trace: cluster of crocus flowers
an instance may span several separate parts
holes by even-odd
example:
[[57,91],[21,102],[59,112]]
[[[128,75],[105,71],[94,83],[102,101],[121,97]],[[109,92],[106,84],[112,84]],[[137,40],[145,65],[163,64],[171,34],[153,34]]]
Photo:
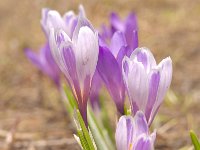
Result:
[[[111,14],[111,27],[103,27],[103,32],[98,35],[97,32],[86,17],[83,7],[80,5],[79,14],[75,15],[74,11],[69,11],[62,16],[56,10],[43,9],[42,14],[41,25],[48,41],[44,48],[42,48],[39,57],[34,54],[29,50],[25,51],[30,60],[53,79],[56,84],[60,85],[59,80],[60,70],[64,75],[78,104],[78,108],[87,127],[87,103],[90,98],[93,107],[98,99],[101,82],[103,81],[116,105],[116,107],[121,116],[118,123],[115,135],[117,150],[153,150],[156,136],[156,132],[150,133],[149,128],[159,108],[170,85],[172,76],[172,62],[170,57],[165,58],[157,65],[153,55],[148,48],[138,48],[138,30],[136,16],[132,13],[123,21],[114,13]],[[124,109],[126,93],[128,94],[131,110],[131,116],[125,116]]]
[[[130,102],[131,106],[132,116],[122,116],[119,121],[117,126],[116,135],[116,143],[118,150],[153,150],[154,148],[153,144],[155,140],[156,134],[155,130],[153,134],[149,135],[149,130],[148,128],[151,124],[159,108],[170,85],[172,76],[172,61],[170,57],[165,58],[157,65],[153,55],[152,54],[149,49],[145,48],[136,48],[132,53],[130,57],[125,56],[122,62],[122,66],[123,76]],[[134,119],[131,117],[134,116]]]
[[134,114],[139,110],[143,111],[145,114],[147,121],[149,125],[151,124],[158,110],[170,85],[172,76],[172,61],[170,57],[168,57],[164,59],[157,65],[153,55],[152,54],[149,49],[145,48],[137,48],[137,49],[133,51],[130,57],[124,57],[123,62],[123,75],[127,90],[131,106],[132,113]]

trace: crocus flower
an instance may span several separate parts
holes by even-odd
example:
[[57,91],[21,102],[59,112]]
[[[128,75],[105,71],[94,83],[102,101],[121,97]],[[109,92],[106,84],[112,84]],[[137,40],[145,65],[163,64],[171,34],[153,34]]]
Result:
[[60,70],[55,62],[53,58],[50,50],[49,45],[47,42],[46,45],[41,48],[39,53],[38,54],[34,52],[30,49],[29,48],[25,49],[25,53],[28,59],[40,70],[45,74],[49,76],[54,82],[58,89],[60,88]]
[[121,20],[119,16],[115,13],[113,11],[110,16],[110,27],[106,27],[104,24],[102,27],[102,31],[101,36],[104,40],[105,41],[110,40],[113,35],[116,31],[122,31],[120,32],[124,33],[127,44],[131,49],[135,49],[137,45],[135,45],[135,39],[137,39],[138,33],[137,19],[134,13],[131,12],[127,17],[125,20]]
[[[122,40],[123,38],[122,34],[120,34],[120,31],[113,36],[113,41],[110,47],[111,48],[106,47],[105,45],[101,46],[100,47],[98,65],[97,63],[97,67],[99,74],[104,82],[111,96],[114,101],[119,112],[122,114],[124,113],[124,107],[125,93],[125,89],[123,80],[122,75],[120,64],[120,57],[122,57],[117,55],[125,55],[126,51],[127,50],[125,46],[126,46],[125,40]],[[114,46],[114,42],[115,40],[116,44]],[[119,41],[117,41],[118,39],[119,37]],[[113,44],[113,48],[112,46]]]
[[[121,71],[122,65],[122,60],[125,55],[129,56],[133,50],[128,46],[125,37],[123,33],[119,31],[116,31],[111,39],[110,45],[108,46],[100,37],[100,50],[98,63],[97,67],[99,74],[102,78],[111,96],[114,101],[119,112],[122,114],[124,113],[124,109],[125,91],[125,87],[122,75],[122,69]],[[138,46],[138,42],[137,38],[135,38],[134,43],[136,47]]]
[[[45,9],[42,9],[42,18],[40,22],[43,30],[46,36],[48,37],[50,33],[50,29],[53,27],[54,28],[62,28],[68,35],[71,38],[76,25],[77,25],[78,16],[72,11],[68,11],[62,16],[55,10],[51,10],[47,8],[43,8]],[[84,13],[83,7],[81,6],[80,5],[80,10]]]
[[[65,30],[65,28],[53,26],[50,30],[50,38],[49,36],[50,45],[53,56],[61,70],[64,74],[68,82],[77,101],[79,109],[84,120],[87,126],[87,102],[90,94],[91,82],[93,75],[95,71],[98,58],[99,49],[98,42],[98,35],[90,23],[86,18],[83,12],[80,11],[77,24],[75,28],[71,39]],[[57,18],[56,17],[50,21],[55,22]],[[50,15],[56,16],[53,11]]]
[[131,116],[121,116],[117,125],[115,136],[116,142],[117,150],[154,150],[154,144],[156,136],[156,132],[154,131],[151,135],[149,132],[148,125],[144,114],[140,111],[138,111],[134,117],[134,118]]
[[143,111],[145,114],[148,123],[150,126],[160,106],[169,87],[171,82],[172,74],[172,61],[170,57],[168,57],[164,59],[157,65],[153,55],[152,54],[147,48],[139,48],[132,52],[132,53],[130,57],[125,56],[123,60],[123,77],[126,85],[133,114],[134,114],[139,110]]
[[[41,48],[39,54],[34,53],[31,49],[27,48],[26,50],[25,48],[25,53],[29,60],[38,68],[44,73],[48,75],[54,82],[59,89],[60,87],[60,70],[56,63],[55,62],[50,50],[49,46],[49,42],[47,42],[44,47]],[[48,41],[49,34],[50,32],[50,28],[53,27],[60,28],[64,28],[65,30],[69,35],[71,37],[74,30],[75,26],[77,23],[77,16],[73,13],[75,12],[71,11],[66,12],[64,16],[62,18],[60,15],[57,11],[48,9],[49,8],[45,8],[43,9],[42,10],[42,14],[41,25],[44,32]]]
[[100,90],[102,86],[101,76],[100,78],[98,71],[96,70],[94,74],[91,87],[90,96],[90,102],[93,109],[94,110],[98,110],[100,107],[100,95],[99,97]]

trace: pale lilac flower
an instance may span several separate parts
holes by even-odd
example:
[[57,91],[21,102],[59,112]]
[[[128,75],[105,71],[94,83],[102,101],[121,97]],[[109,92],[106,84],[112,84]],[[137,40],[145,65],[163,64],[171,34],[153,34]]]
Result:
[[55,62],[53,58],[50,50],[49,45],[47,42],[46,45],[41,48],[38,54],[33,51],[30,49],[29,48],[25,49],[25,53],[28,59],[41,71],[45,74],[49,76],[54,82],[58,89],[60,88],[60,70]]
[[[25,53],[29,60],[38,68],[44,73],[48,75],[54,82],[59,89],[60,89],[60,70],[56,63],[55,62],[53,57],[52,56],[49,46],[49,42],[47,42],[44,47],[41,48],[39,53],[37,54],[35,53],[30,49],[29,48],[25,49]],[[49,34],[50,30],[51,27],[60,28],[64,28],[65,30],[69,35],[71,37],[75,27],[77,23],[77,17],[72,10],[65,13],[63,17],[61,17],[59,13],[57,11],[48,9],[49,8],[45,8],[43,9],[42,10],[42,14],[41,25],[44,32],[48,41]]]
[[134,114],[139,110],[143,111],[145,114],[147,121],[149,125],[150,126],[160,106],[169,87],[171,82],[172,74],[172,61],[170,57],[168,57],[164,59],[157,65],[153,55],[152,54],[147,48],[137,48],[136,50],[132,52],[130,58],[125,56],[123,60],[123,76],[128,93],[130,102],[131,104],[133,114]]
[[137,35],[138,37],[138,32],[137,19],[134,13],[130,13],[125,20],[121,20],[117,14],[113,12],[110,16],[110,26],[108,27],[104,25],[102,27],[102,33],[100,34],[102,39],[105,41],[109,41],[116,31],[120,31],[120,32],[124,33],[127,44],[131,49],[134,49],[138,47],[138,40]]
[[[47,8],[43,8],[45,9],[42,9],[42,14],[41,25],[43,30],[47,37],[48,37],[50,33],[50,29],[53,28],[59,28],[63,29],[70,38],[72,38],[72,35],[75,28],[77,24],[78,16],[72,11],[68,11],[62,16],[55,10],[51,10]],[[83,14],[84,12],[83,8],[81,5],[80,8]]]
[[[87,102],[90,94],[91,82],[95,71],[98,58],[99,49],[98,44],[98,35],[88,20],[87,20],[83,11],[80,11],[77,24],[71,38],[68,34],[65,28],[54,26],[50,29],[50,38],[49,36],[50,45],[53,56],[61,70],[64,74],[68,82],[77,101],[79,109],[87,126]],[[55,20],[58,18],[54,18]]]
[[134,118],[131,116],[121,116],[117,125],[115,136],[117,150],[154,150],[154,143],[156,138],[156,134],[155,130],[151,135],[149,132],[148,125],[144,114],[140,111],[138,111],[134,117]]

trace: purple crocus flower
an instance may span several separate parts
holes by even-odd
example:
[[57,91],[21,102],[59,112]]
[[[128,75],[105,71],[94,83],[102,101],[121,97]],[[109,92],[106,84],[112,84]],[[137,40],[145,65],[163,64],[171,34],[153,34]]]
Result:
[[45,74],[49,76],[54,82],[58,89],[60,88],[60,70],[55,62],[53,58],[50,50],[49,45],[47,42],[46,45],[40,49],[40,50],[39,54],[38,54],[34,52],[30,49],[29,48],[25,49],[25,53],[28,59],[39,69]]
[[[50,38],[49,36],[50,45],[53,56],[61,70],[64,74],[68,82],[77,101],[79,109],[81,113],[86,125],[87,125],[87,102],[90,94],[91,82],[95,71],[98,58],[99,49],[98,42],[98,35],[90,23],[86,18],[83,12],[84,11],[80,11],[77,24],[72,35],[72,39],[65,31],[65,28],[58,28],[54,25],[50,30]],[[51,22],[56,22],[56,16],[53,20],[51,17]],[[54,11],[50,15],[55,16]]]
[[149,125],[150,126],[160,106],[169,87],[171,82],[172,74],[172,61],[170,57],[168,57],[164,59],[157,65],[153,55],[152,54],[147,48],[139,48],[132,52],[132,53],[130,57],[125,56],[123,60],[123,76],[127,89],[132,109],[132,113],[134,114],[139,110],[143,111],[145,114],[147,121]]
[[138,32],[137,19],[134,13],[131,12],[127,17],[125,20],[121,20],[119,16],[115,13],[113,11],[110,16],[110,27],[106,27],[105,25],[102,26],[102,30],[103,30],[101,34],[102,39],[104,39],[104,41],[108,41],[113,35],[116,31],[122,31],[120,32],[124,33],[127,44],[131,49],[133,49],[137,48],[137,45],[135,45],[135,40],[137,40]]
[[101,77],[99,75],[98,71],[96,70],[94,74],[91,87],[90,96],[90,102],[93,109],[94,110],[98,110],[100,107],[100,102],[99,93],[101,89],[102,83]]
[[154,150],[154,143],[156,138],[156,134],[155,130],[151,135],[149,132],[148,125],[144,114],[140,111],[138,111],[134,117],[134,118],[131,116],[121,116],[117,125],[115,136],[116,142],[117,150]]
[[[125,91],[125,87],[122,74],[122,69],[121,71],[122,65],[122,60],[124,56],[129,56],[133,50],[128,46],[125,37],[123,33],[119,31],[116,31],[111,39],[109,47],[101,38],[102,37],[99,38],[100,44],[100,50],[98,63],[97,67],[99,74],[102,78],[111,96],[114,101],[119,112],[122,114],[124,113],[124,109]],[[138,43],[138,42],[137,38],[136,37],[134,43],[137,47]]]
[[111,96],[114,101],[119,112],[122,114],[124,113],[124,108],[125,92],[125,88],[122,76],[121,67],[120,68],[121,61],[127,50],[125,38],[121,32],[117,32],[112,36],[110,47],[109,47],[104,43],[100,40],[100,49],[98,62],[97,67],[99,74],[104,82]]

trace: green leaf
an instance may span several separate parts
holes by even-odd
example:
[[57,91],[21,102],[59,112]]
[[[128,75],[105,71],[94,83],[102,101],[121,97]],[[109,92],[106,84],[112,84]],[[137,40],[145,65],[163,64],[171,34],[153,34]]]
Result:
[[[101,112],[101,119],[98,121],[101,121],[96,124],[101,125],[101,127],[98,127],[102,129],[103,127],[105,131],[106,130],[107,133],[104,132],[104,134],[107,134],[109,141],[110,143],[111,141],[112,145],[114,145],[113,143],[115,142],[114,137],[114,130],[110,123],[110,120],[108,111],[108,107],[106,107],[107,105],[105,102],[105,97],[101,96],[100,96]],[[95,117],[95,119],[97,123],[97,119]]]
[[92,139],[90,138],[92,138],[89,133],[88,129],[86,127],[80,112],[77,108],[75,111],[75,120],[77,127],[78,134],[80,134],[79,136],[81,143],[81,144],[85,144],[81,146],[83,146],[84,150],[95,150],[95,147]]
[[63,91],[66,97],[65,99],[64,97],[64,102],[66,109],[69,113],[71,116],[72,118],[73,113],[75,108],[79,108],[78,107],[77,103],[70,89],[65,85],[63,85],[63,90],[65,91]]
[[193,131],[190,131],[190,134],[192,142],[194,146],[195,150],[200,150],[200,143],[196,135]]
[[89,150],[90,149],[86,139],[85,140],[84,132],[83,134],[82,130],[77,130],[77,133],[81,143],[83,149],[85,150]]
[[98,122],[91,108],[89,106],[88,109],[88,119],[89,125],[95,140],[95,142],[97,146],[98,150],[114,150],[113,144],[109,136],[107,131],[102,124]]

